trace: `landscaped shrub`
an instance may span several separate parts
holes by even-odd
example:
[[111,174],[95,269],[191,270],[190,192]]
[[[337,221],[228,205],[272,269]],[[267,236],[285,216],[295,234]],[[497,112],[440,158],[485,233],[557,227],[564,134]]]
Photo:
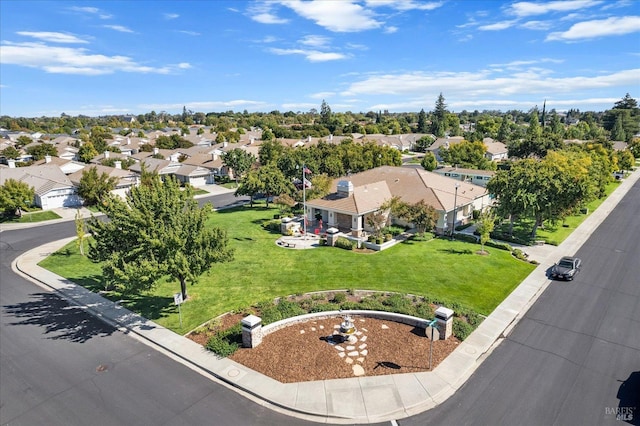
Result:
[[221,357],[227,357],[233,354],[240,346],[242,342],[242,332],[241,325],[239,322],[238,324],[224,331],[215,334],[209,338],[205,346],[209,350]]
[[373,235],[369,235],[367,239],[368,242],[374,243],[376,241],[376,237]]
[[527,261],[527,257],[523,251],[517,248],[512,251],[513,256],[520,260]]
[[473,210],[472,213],[472,219],[474,220],[478,220],[480,216],[481,212],[480,210]]
[[361,300],[359,305],[359,309],[368,310],[375,310],[388,311],[387,307],[381,302],[373,298],[365,298]]
[[389,241],[393,238],[392,234],[388,233],[384,235],[384,240],[385,242]]
[[288,300],[281,300],[276,306],[276,308],[281,314],[282,319],[287,318],[305,314],[306,312],[301,308],[299,304]]
[[345,237],[338,237],[338,238],[335,243],[335,247],[336,247],[348,250],[353,250],[354,246],[354,244],[352,241]]
[[310,313],[323,312],[331,311],[335,311],[340,309],[340,305],[335,304],[331,303],[319,303],[312,305],[312,306],[309,311]]
[[384,241],[383,237],[377,237],[376,240],[376,244],[381,245],[385,242]]
[[382,232],[386,234],[391,234],[392,236],[396,236],[401,234],[405,232],[407,230],[404,228],[396,225],[392,225],[382,229]]
[[334,303],[340,304],[346,301],[346,294],[344,293],[336,293],[333,298],[332,301]]
[[394,312],[406,314],[411,314],[412,310],[412,305],[411,301],[404,295],[395,293],[391,295],[385,300],[381,303]]
[[273,219],[263,224],[263,228],[271,232],[275,232],[280,233],[281,229],[281,221],[276,219]]
[[473,332],[474,328],[470,324],[463,320],[459,318],[454,318],[452,327],[453,335],[457,338],[462,341],[464,340]]
[[512,246],[507,243],[503,243],[490,241],[485,242],[485,246],[490,247],[492,247],[507,251],[513,251],[513,250]]
[[339,307],[339,309],[344,310],[357,310],[362,309],[361,305],[357,302],[350,301],[346,301],[342,303],[341,303]]

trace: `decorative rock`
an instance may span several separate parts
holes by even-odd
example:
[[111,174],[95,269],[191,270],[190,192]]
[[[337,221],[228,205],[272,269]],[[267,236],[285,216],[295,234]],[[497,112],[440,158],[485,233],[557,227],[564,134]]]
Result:
[[362,357],[358,357],[360,358],[357,358],[357,362],[361,363],[365,361],[363,360],[366,358]]
[[344,350],[345,349],[340,346],[335,346],[335,348],[339,351],[343,352]]
[[359,353],[363,356],[366,356],[368,354],[368,350],[366,349],[363,350]]
[[362,335],[362,332],[360,331],[356,331],[354,334],[358,336]]
[[300,330],[300,334],[304,334],[305,332],[305,330]]
[[354,376],[363,376],[365,373],[364,368],[361,366],[357,364],[356,364],[352,366]]
[[350,357],[356,357],[360,354],[356,351],[351,351],[353,352],[349,352],[346,354]]
[[355,346],[350,345],[346,347],[346,350],[351,351],[353,351],[355,348]]
[[363,349],[367,347],[367,344],[361,344],[358,348],[362,350]]
[[322,325],[319,326],[320,329],[324,329],[324,326]]
[[358,321],[362,322],[365,322],[365,319],[362,318]]
[[342,358],[346,355],[345,354],[344,352],[340,352],[338,355]]
[[381,328],[384,329],[389,329],[389,328],[386,324],[382,324]]
[[364,332],[365,332],[369,331],[365,328],[362,328],[360,329]]
[[316,328],[315,327],[311,327],[311,331],[316,331]]
[[362,336],[360,339],[360,341],[365,342],[367,340],[367,336],[365,335],[366,336]]
[[335,326],[334,324],[334,329],[339,329],[340,327],[339,323],[338,325],[337,323]]
[[347,364],[351,364],[353,363],[353,359],[351,358],[346,358],[345,361]]

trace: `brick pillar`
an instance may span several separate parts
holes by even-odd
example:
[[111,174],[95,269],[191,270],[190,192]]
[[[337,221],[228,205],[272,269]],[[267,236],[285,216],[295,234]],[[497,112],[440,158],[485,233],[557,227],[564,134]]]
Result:
[[254,315],[248,315],[247,317],[243,318],[241,322],[242,328],[242,341],[243,347],[252,348],[257,347],[261,343],[262,339],[262,330],[261,318]]
[[440,339],[445,340],[452,335],[452,326],[454,311],[450,309],[440,306],[435,312],[435,316],[437,321],[436,326],[439,333]]

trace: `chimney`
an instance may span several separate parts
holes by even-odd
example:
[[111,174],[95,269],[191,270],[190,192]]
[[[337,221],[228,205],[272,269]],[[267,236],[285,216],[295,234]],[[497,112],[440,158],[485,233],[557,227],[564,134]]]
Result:
[[226,141],[224,141],[223,144],[223,148],[227,147],[228,146],[228,142]]
[[342,198],[344,198],[348,197],[352,195],[354,190],[354,187],[352,182],[347,180],[342,180],[338,182],[337,187],[337,195]]
[[311,137],[312,136],[308,135],[307,140],[307,142],[311,142]]
[[120,161],[114,161],[114,168],[117,169],[122,169],[122,162]]
[[104,154],[104,158],[107,159],[108,159],[110,154],[109,151],[105,151]]
[[9,159],[7,160],[9,168],[16,168],[15,161],[15,159]]
[[255,141],[254,137],[251,137],[250,140],[249,144],[251,145],[254,144],[254,139]]
[[156,155],[159,153],[159,148],[155,147],[153,149],[153,154]]
[[333,134],[330,134],[329,137],[329,141],[332,141],[333,139]]
[[130,137],[127,137],[127,145],[130,145],[131,143]]
[[51,161],[51,156],[49,155],[45,155],[45,163],[50,163]]

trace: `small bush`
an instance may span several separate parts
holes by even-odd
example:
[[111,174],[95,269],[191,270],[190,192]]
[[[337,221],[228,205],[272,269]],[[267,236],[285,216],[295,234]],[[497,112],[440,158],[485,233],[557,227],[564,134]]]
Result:
[[340,306],[332,303],[317,303],[319,304],[314,304],[309,311],[310,313],[323,312],[338,310],[340,309]]
[[367,239],[368,242],[374,243],[376,241],[376,237],[373,235],[369,235]]
[[345,237],[338,237],[338,238],[335,243],[335,247],[341,248],[347,250],[353,250],[354,246],[354,244],[352,241]]
[[383,237],[377,237],[376,240],[376,244],[381,245],[385,242],[384,241]]
[[478,220],[480,216],[481,212],[480,210],[473,210],[472,213],[472,219],[474,220]]
[[454,336],[458,338],[459,340],[463,341],[473,332],[474,328],[470,324],[463,320],[459,318],[454,317],[453,322],[452,329]]
[[392,234],[388,233],[384,235],[384,240],[385,242],[389,241],[393,238]]
[[206,348],[221,357],[227,357],[233,354],[240,346],[242,342],[242,335],[241,324],[239,323],[225,331],[216,334],[209,338],[206,344]]
[[274,219],[267,222],[263,224],[263,228],[271,232],[275,232],[280,233],[281,229],[281,221],[279,220]]
[[340,304],[346,301],[347,298],[345,293],[336,293],[333,298],[332,301],[334,303]]
[[361,305],[357,302],[346,301],[342,303],[341,303],[339,307],[339,309],[346,310],[357,310],[362,309]]
[[493,247],[501,250],[512,251],[514,251],[513,250],[512,246],[507,243],[503,243],[490,241],[485,242],[485,246],[489,247]]
[[276,306],[272,306],[266,309],[261,310],[261,315],[262,323],[265,325],[278,321],[282,319],[282,313],[278,310]]
[[527,261],[527,257],[523,251],[517,248],[512,251],[513,256],[520,260],[525,261]]
[[306,313],[297,303],[287,300],[282,300],[276,305],[276,309],[281,313],[281,319],[283,319],[305,314]]

